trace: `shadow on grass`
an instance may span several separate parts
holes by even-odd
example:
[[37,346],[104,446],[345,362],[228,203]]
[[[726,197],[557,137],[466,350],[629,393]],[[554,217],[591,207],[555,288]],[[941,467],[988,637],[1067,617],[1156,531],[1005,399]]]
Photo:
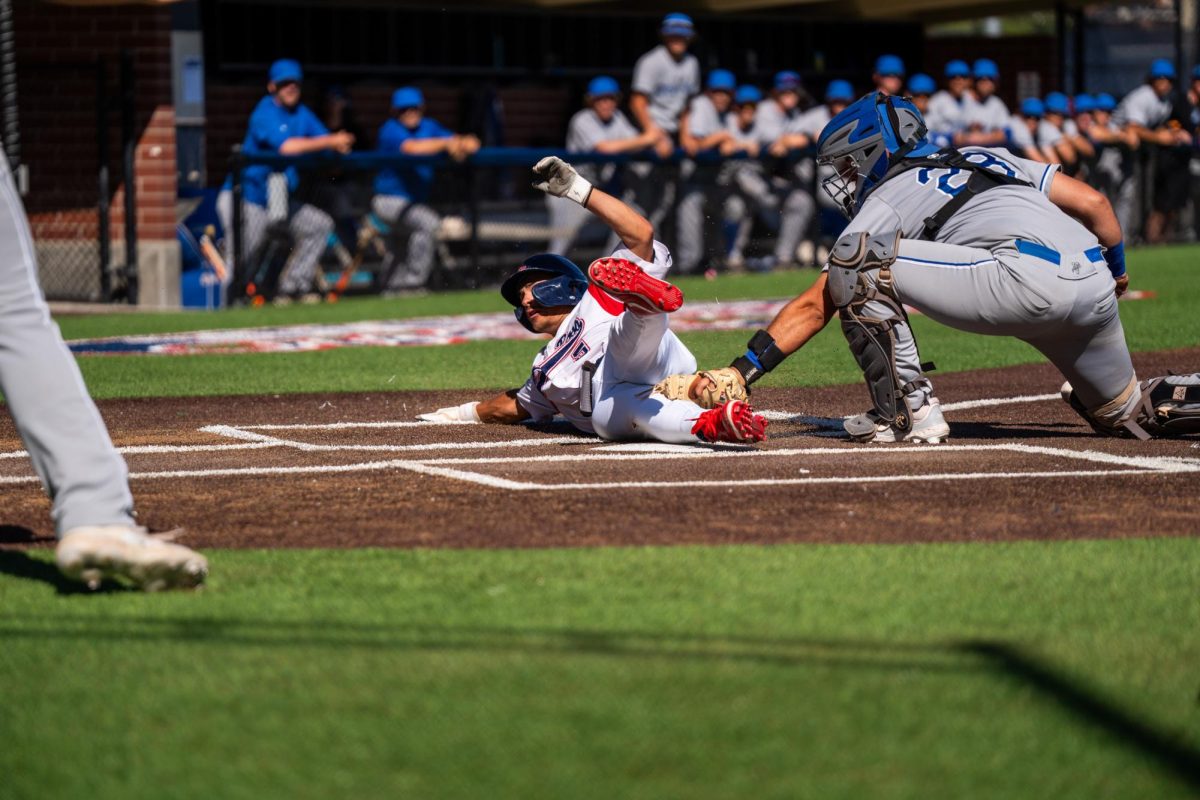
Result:
[[1045,701],[1068,713],[1075,721],[1103,733],[1193,789],[1200,790],[1200,751],[1180,734],[1160,728],[1119,705],[1102,692],[1019,647],[996,640],[932,643],[820,638],[778,638],[731,635],[676,634],[627,630],[595,631],[573,629],[346,624],[336,621],[278,621],[233,620],[209,617],[146,618],[77,616],[25,618],[20,623],[0,622],[0,639],[52,640],[82,637],[227,646],[477,652],[540,656],[555,655],[713,662],[743,662],[788,667],[924,672],[943,675],[988,674],[1032,690]]
[[[106,580],[98,590],[89,590],[83,583],[66,578],[52,561],[34,557],[21,550],[8,550],[0,549],[0,575],[42,582],[51,586],[61,595],[82,594],[105,594],[132,591],[128,587]],[[10,525],[7,530],[13,530]]]

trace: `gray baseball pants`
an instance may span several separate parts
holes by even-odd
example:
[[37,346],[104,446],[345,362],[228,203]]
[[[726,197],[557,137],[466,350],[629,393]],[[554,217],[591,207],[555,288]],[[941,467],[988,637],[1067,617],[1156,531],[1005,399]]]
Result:
[[[943,325],[974,333],[1017,337],[1033,346],[1061,371],[1086,407],[1098,407],[1121,396],[1135,376],[1118,311],[1113,280],[1102,259],[1096,262],[1083,253],[1060,253],[1060,264],[1008,248],[995,251],[914,240],[901,240],[897,259],[892,268],[896,293],[902,301]],[[896,326],[898,375],[904,384],[921,376],[919,355],[908,323]],[[906,398],[911,409],[921,407],[931,390],[921,386]],[[867,316],[889,316],[886,305],[871,300],[861,312]],[[878,270],[865,273],[872,285],[878,280]]]
[[441,220],[435,211],[424,204],[414,203],[407,198],[391,195],[376,195],[372,201],[372,209],[377,216],[393,228],[393,242],[398,242],[400,231],[409,232],[406,258],[401,262],[389,248],[390,256],[386,269],[387,281],[385,289],[394,291],[422,287],[426,285],[433,270],[437,231]]
[[6,159],[0,158],[0,389],[36,472],[51,499],[53,520],[58,535],[80,526],[133,523],[133,499],[128,487],[126,464],[112,445],[104,424],[84,385],[79,369],[53,321],[36,280],[35,252],[30,229]]
[[[328,238],[335,225],[329,214],[310,204],[295,204],[291,209],[287,224],[294,241],[294,246],[279,279],[279,293],[287,295],[303,294],[312,290],[320,257],[328,244]],[[248,259],[262,241],[270,221],[267,209],[250,202],[242,202],[243,223],[242,250]],[[234,269],[237,261],[233,253],[233,200],[231,191],[225,190],[219,193],[217,200],[217,211],[225,232],[226,261]]]

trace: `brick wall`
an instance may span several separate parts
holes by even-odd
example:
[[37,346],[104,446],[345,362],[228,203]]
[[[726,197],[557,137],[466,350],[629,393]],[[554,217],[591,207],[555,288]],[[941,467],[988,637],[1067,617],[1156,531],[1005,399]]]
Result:
[[[134,50],[137,204],[139,241],[174,239],[176,184],[174,115],[172,104],[170,57],[170,10],[165,7],[130,5],[111,7],[67,7],[34,0],[19,0],[14,4],[22,162],[29,167],[30,191],[25,200],[36,239],[96,238],[98,192],[97,185],[96,74],[91,65],[101,58],[107,61],[106,79],[111,98],[117,94],[120,51]],[[113,238],[124,237],[124,192],[121,184],[120,113],[115,111],[109,115],[109,159]],[[124,261],[120,247],[114,249],[114,264]]]

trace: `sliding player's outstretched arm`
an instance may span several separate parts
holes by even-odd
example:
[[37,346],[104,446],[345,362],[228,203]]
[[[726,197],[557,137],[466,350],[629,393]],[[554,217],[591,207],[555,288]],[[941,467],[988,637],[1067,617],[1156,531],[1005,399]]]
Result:
[[552,195],[572,200],[593,213],[608,225],[618,236],[629,250],[641,259],[653,261],[654,226],[635,210],[620,200],[597,188],[584,178],[568,163],[554,156],[541,159],[533,169],[539,180],[534,182],[533,187]]
[[517,389],[512,389],[504,392],[490,399],[481,402],[473,401],[459,405],[439,409],[433,412],[418,415],[419,419],[435,422],[454,423],[516,424],[529,418],[530,414],[516,401]]

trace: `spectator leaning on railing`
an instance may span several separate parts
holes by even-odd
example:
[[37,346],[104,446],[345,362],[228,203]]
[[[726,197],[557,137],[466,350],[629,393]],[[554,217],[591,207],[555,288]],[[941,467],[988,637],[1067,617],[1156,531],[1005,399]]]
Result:
[[1052,163],[1062,163],[1064,172],[1074,174],[1079,156],[1072,141],[1064,127],[1070,110],[1070,101],[1062,92],[1050,92],[1043,100],[1044,113],[1037,130],[1037,141],[1043,152],[1052,155]]
[[[349,153],[355,138],[346,132],[331,133],[300,100],[303,75],[300,65],[294,60],[284,59],[273,62],[268,73],[268,95],[261,100],[253,111],[242,147],[245,153],[259,152],[297,155],[325,151]],[[288,202],[288,227],[295,240],[295,246],[279,280],[279,296],[284,299],[310,292],[318,261],[334,224],[330,216],[313,205],[301,201],[294,195],[300,183],[298,171],[293,166],[285,171],[290,195]],[[274,168],[263,165],[250,165],[243,170],[242,253],[233,254],[233,222],[232,175],[226,182],[217,200],[218,213],[224,227],[229,261],[246,278],[246,265],[238,264],[238,256],[252,258],[268,224],[268,177]]]
[[973,91],[973,102],[966,116],[966,129],[960,137],[959,144],[992,147],[1003,146],[1007,137],[1006,131],[1011,115],[1005,103],[995,94],[1000,76],[998,68],[994,61],[984,58],[976,60],[971,68],[974,80]]
[[[383,289],[385,293],[416,289],[426,286],[433,268],[439,217],[427,204],[435,172],[434,166],[427,164],[383,168],[376,176],[372,209],[376,216],[393,228],[392,242],[384,269]],[[479,139],[473,135],[456,134],[425,115],[424,93],[413,87],[401,87],[392,96],[392,116],[379,130],[377,148],[379,152],[423,156],[445,154],[457,161],[465,160],[480,148]],[[397,258],[400,234],[410,233],[404,261]]]
[[[589,82],[585,98],[585,107],[574,114],[568,125],[566,149],[573,153],[600,153],[605,154],[632,153],[654,147],[668,137],[662,130],[654,129],[640,132],[618,107],[621,95],[618,81],[608,76],[598,76]],[[588,211],[575,202],[548,194],[546,200],[554,235],[549,244],[549,252],[567,255],[580,229],[590,215]],[[618,172],[617,164],[577,164],[576,171],[592,184],[619,195],[612,184]],[[638,178],[645,178],[651,169],[650,163],[630,164],[623,171]],[[614,236],[605,251],[610,253],[617,243]],[[627,191],[623,200],[632,202],[632,192]]]
[[[1172,104],[1170,98],[1176,76],[1174,64],[1169,59],[1157,59],[1152,62],[1148,71],[1146,83],[1132,91],[1121,100],[1113,114],[1114,123],[1130,133],[1141,143],[1165,146],[1171,146],[1180,140],[1178,131],[1173,131],[1166,126],[1171,114]],[[1139,173],[1131,156],[1122,166],[1123,179],[1120,184],[1115,210],[1128,239],[1133,239],[1138,232],[1135,224],[1141,183]],[[1157,212],[1151,210],[1146,219],[1147,229],[1155,228]]]
[[1008,132],[1009,136],[1008,149],[1022,157],[1043,163],[1056,163],[1051,156],[1044,152],[1037,142],[1037,131],[1045,111],[1042,99],[1035,97],[1024,98],[1020,106],[1019,113],[1012,116]]
[[[712,269],[723,254],[717,246],[721,240],[720,219],[724,192],[718,184],[719,164],[711,161],[689,162],[683,178],[680,199],[677,207],[676,264],[680,274],[689,274],[697,271],[706,260]],[[721,146],[733,137],[727,124],[736,88],[736,78],[729,70],[717,69],[709,73],[703,93],[692,98],[680,125],[680,145],[688,156],[717,154]]]
[[875,90],[890,95],[899,94],[903,86],[906,73],[904,62],[900,57],[890,54],[879,55],[876,60],[872,77]]
[[935,93],[930,100],[926,122],[929,129],[948,134],[958,144],[973,115],[975,102],[971,94],[971,70],[966,62],[958,59],[947,62],[945,69],[946,88]]

